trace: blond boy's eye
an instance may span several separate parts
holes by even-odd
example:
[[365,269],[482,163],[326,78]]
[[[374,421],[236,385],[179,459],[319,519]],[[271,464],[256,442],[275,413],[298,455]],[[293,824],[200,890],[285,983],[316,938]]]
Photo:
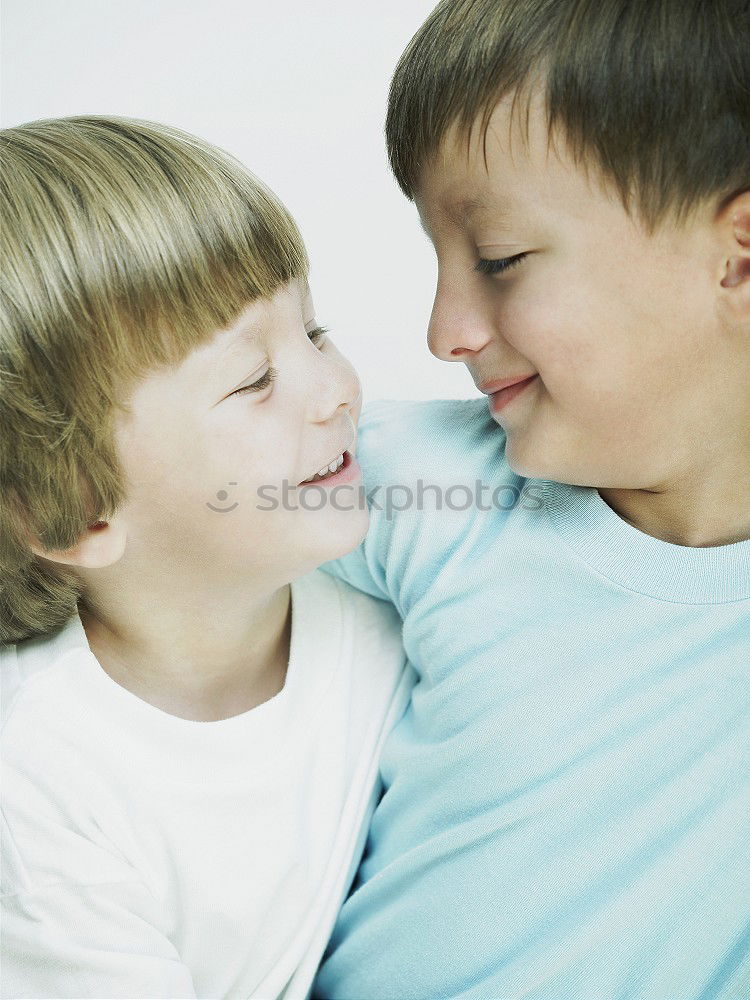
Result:
[[[250,392],[259,392],[269,387],[278,375],[278,371],[271,366],[260,379],[250,385],[244,386],[234,391],[233,395],[240,395]],[[319,326],[308,332],[307,337],[319,347],[321,342],[329,331],[326,327]]]
[[231,395],[241,395],[248,392],[259,392],[269,387],[275,379],[277,375],[277,371],[272,367],[271,366],[259,380],[249,385],[240,388],[234,391]]
[[308,332],[308,336],[311,341],[317,345],[329,331],[326,327],[319,326]]

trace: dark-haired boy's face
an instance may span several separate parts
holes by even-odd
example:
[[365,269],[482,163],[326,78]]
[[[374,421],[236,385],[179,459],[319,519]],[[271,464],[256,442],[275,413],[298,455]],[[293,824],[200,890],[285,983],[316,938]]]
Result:
[[[416,205],[438,257],[438,282],[428,335],[429,348],[438,358],[465,363],[477,385],[536,374],[526,389],[492,415],[507,432],[507,458],[518,474],[583,485],[643,489],[695,471],[697,461],[721,476],[720,462],[738,458],[719,454],[718,442],[731,442],[734,448],[748,447],[750,360],[747,342],[729,330],[717,298],[726,256],[707,215],[680,229],[668,225],[651,238],[625,211],[615,195],[608,196],[563,150],[548,144],[544,112],[537,97],[530,105],[528,148],[508,96],[495,108],[486,137],[486,167],[478,128],[469,147],[451,131],[421,179]],[[518,261],[503,273],[481,273],[479,261]]]

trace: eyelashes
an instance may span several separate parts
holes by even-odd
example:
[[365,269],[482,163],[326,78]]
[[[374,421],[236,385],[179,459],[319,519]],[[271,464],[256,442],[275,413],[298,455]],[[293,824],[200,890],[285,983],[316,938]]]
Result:
[[234,391],[231,395],[240,395],[248,392],[259,391],[269,387],[278,375],[277,369],[270,366],[262,377],[257,381],[249,385],[240,388]]
[[[242,387],[234,391],[231,395],[241,395],[250,392],[256,392],[263,391],[271,385],[278,375],[278,371],[272,366],[270,366],[261,378],[252,384]],[[326,327],[319,326],[308,333],[308,338],[317,345],[318,341],[329,331]]]
[[506,272],[519,264],[524,258],[528,256],[528,253],[521,253],[508,258],[498,259],[494,260],[480,259],[475,266],[474,270],[482,274],[489,275],[493,275]]

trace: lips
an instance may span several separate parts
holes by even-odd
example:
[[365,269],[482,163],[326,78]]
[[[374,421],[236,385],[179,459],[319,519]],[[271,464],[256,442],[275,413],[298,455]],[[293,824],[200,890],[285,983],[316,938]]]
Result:
[[329,459],[329,461],[318,466],[315,471],[311,472],[309,476],[304,479],[299,485],[306,484],[316,476],[318,471],[324,468],[337,460],[340,455],[344,455],[346,459],[346,453],[352,449],[356,440],[356,435],[355,439],[346,444]]
[[519,397],[523,395],[530,386],[536,381],[537,375],[533,375],[489,394],[490,403],[490,410],[494,416],[503,411]]
[[500,380],[486,381],[479,384],[479,388],[481,392],[487,395],[491,395],[509,387],[535,378],[538,373],[533,373],[526,375],[521,375]]
[[336,486],[354,483],[361,479],[361,469],[358,462],[351,452],[347,450],[344,454],[344,462],[336,472],[324,478],[317,480],[313,480],[299,484],[301,488],[312,487],[324,489],[330,486]]

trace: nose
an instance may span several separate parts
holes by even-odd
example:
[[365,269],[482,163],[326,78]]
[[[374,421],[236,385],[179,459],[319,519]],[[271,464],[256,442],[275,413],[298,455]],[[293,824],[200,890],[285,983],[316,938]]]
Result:
[[360,380],[352,365],[341,355],[336,352],[336,356],[319,354],[323,365],[312,392],[313,408],[313,419],[317,422],[325,422],[347,411],[352,415],[352,420],[356,424],[361,406],[362,397]]
[[469,362],[471,356],[484,348],[492,339],[491,317],[476,289],[467,282],[458,283],[456,279],[443,279],[439,277],[428,329],[427,341],[430,352],[440,360]]

